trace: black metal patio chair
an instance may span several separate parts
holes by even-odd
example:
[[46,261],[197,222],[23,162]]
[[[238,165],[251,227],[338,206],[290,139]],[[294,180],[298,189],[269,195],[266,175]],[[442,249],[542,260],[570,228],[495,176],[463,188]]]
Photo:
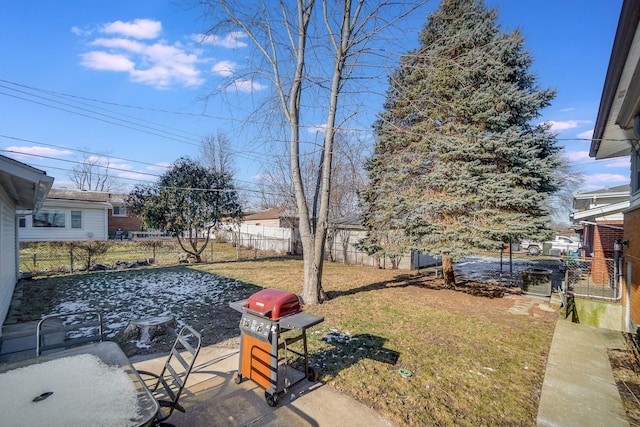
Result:
[[79,312],[74,312],[50,315],[43,318],[38,322],[36,330],[36,356],[39,356],[45,352],[58,351],[82,344],[103,341],[103,335],[102,316],[100,312],[96,311],[83,311]]
[[183,326],[180,331],[160,374],[153,373],[145,370],[137,370],[154,395],[160,405],[160,409],[153,425],[162,426],[170,426],[166,421],[175,410],[185,413],[185,408],[178,402],[201,347],[201,335],[189,326]]

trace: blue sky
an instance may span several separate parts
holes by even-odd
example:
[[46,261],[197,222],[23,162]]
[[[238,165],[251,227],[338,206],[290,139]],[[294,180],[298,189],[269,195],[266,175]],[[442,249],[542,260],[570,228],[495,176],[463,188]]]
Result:
[[[163,0],[66,1],[0,0],[0,114],[0,153],[44,170],[56,178],[54,186],[72,187],[67,176],[75,161],[89,155],[109,154],[113,175],[120,177],[125,185],[155,180],[165,167],[182,156],[199,157],[201,138],[223,131],[232,142],[236,158],[237,180],[239,188],[253,188],[270,164],[274,152],[263,122],[255,117],[245,122],[248,114],[271,90],[268,80],[242,78],[238,73],[248,61],[248,40],[240,33],[217,33],[203,39],[202,35],[208,24],[199,8],[186,8],[183,3]],[[526,38],[526,45],[534,57],[533,69],[541,88],[557,88],[558,95],[539,120],[551,122],[567,157],[578,173],[586,175],[585,191],[629,183],[629,158],[595,162],[587,156],[622,0],[485,0],[488,5],[499,9],[499,21],[505,30],[521,29]],[[359,105],[357,127],[368,134],[374,116],[381,109],[386,89],[386,79],[372,80],[365,110]],[[404,38],[396,44],[406,51],[417,46],[417,36],[427,16],[439,3],[433,1],[402,23]],[[304,135],[311,145],[322,119],[308,118]],[[223,91],[215,91],[231,78],[237,78],[235,85]]]

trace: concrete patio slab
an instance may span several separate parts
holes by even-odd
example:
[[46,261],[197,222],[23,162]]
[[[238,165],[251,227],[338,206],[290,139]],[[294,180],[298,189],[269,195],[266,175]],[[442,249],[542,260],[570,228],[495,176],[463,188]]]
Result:
[[[273,426],[345,426],[388,427],[394,425],[370,408],[329,386],[318,382],[312,383],[305,379],[292,387],[275,408],[268,406],[264,397],[264,390],[248,379],[237,385],[234,380],[238,366],[238,350],[224,347],[210,346],[202,348],[180,402],[186,407],[186,413],[174,412],[169,421],[177,427],[244,426],[250,425]],[[146,360],[134,357],[132,361],[135,368],[160,372],[166,357],[158,357]]]

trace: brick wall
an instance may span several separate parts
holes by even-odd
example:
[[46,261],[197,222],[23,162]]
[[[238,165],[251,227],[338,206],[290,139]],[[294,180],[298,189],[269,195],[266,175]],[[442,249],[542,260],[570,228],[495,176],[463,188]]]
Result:
[[139,217],[131,216],[113,216],[111,208],[108,211],[108,232],[109,238],[115,238],[117,230],[122,230],[125,234],[130,231],[140,231],[142,223]]
[[[629,279],[626,276],[627,270],[627,266],[630,262],[632,268],[631,279],[631,291],[630,295],[631,301],[631,318],[636,325],[640,325],[640,207],[625,213],[625,222],[624,239],[629,241],[629,245],[622,248],[625,259],[625,264],[623,268],[625,290],[626,288],[626,281]],[[626,292],[623,292],[623,304],[626,305]]]
[[608,222],[599,222],[594,231],[593,250],[593,262],[591,267],[592,277],[595,284],[604,285],[608,284],[611,278],[608,269],[607,259],[612,259],[615,239],[623,239],[623,230],[620,230],[602,225],[607,225],[619,227],[623,227],[623,221],[610,221]]

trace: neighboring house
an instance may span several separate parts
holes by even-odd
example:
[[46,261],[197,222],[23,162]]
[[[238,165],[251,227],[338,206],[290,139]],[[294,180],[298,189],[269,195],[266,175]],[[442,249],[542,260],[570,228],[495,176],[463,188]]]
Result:
[[582,252],[584,256],[593,258],[591,269],[592,277],[596,280],[600,277],[604,284],[609,281],[609,262],[614,256],[614,241],[623,239],[623,212],[629,208],[630,202],[630,185],[623,185],[589,192],[579,192],[574,195],[573,206],[577,211],[571,215],[574,224],[578,230],[582,229]]
[[589,192],[579,192],[574,195],[573,207],[577,211],[570,216],[575,226],[582,226],[582,233],[583,251],[585,256],[612,258],[614,241],[623,237],[623,212],[630,207],[630,185],[623,185]]
[[19,241],[68,241],[91,240],[105,240],[112,238],[128,237],[131,233],[140,231],[140,220],[136,217],[131,217],[127,215],[123,196],[115,193],[69,189],[52,188],[40,211],[34,215],[27,215],[19,219]]
[[[134,215],[130,215],[126,208],[125,201],[126,195],[114,193],[106,193],[108,202],[112,206],[108,211],[107,225],[108,231],[108,235],[110,239],[131,238],[135,238],[137,235],[144,236],[145,231],[143,230],[141,218]],[[149,235],[154,234],[147,231]]]
[[626,288],[623,293],[623,303],[626,307],[625,324],[628,331],[634,331],[640,323],[640,142],[640,0],[624,0],[604,85],[590,149],[590,156],[599,159],[615,158],[625,156],[631,156],[631,174],[629,207],[623,211],[624,224],[623,243],[624,266],[622,270]]
[[0,321],[1,325],[5,320],[19,275],[18,215],[22,214],[38,212],[46,197],[53,183],[54,178],[47,176],[45,172],[4,156],[0,155]]
[[[277,252],[286,252],[292,254],[300,255],[302,252],[299,234],[297,216],[287,212],[285,208],[274,208],[245,216],[240,224],[239,231],[239,236],[241,241],[241,245],[262,250],[273,250]],[[238,229],[233,232],[238,233]]]
[[[301,255],[302,251],[297,216],[283,208],[274,208],[245,216],[239,227],[221,231],[230,240],[236,242],[239,236],[242,246],[265,250],[273,250],[292,254]],[[348,217],[331,223],[328,229],[326,258],[340,263],[375,266],[376,262],[375,258],[354,247],[355,243],[366,235],[366,230],[362,225],[358,217]],[[389,259],[380,259],[381,268],[395,268],[409,270],[436,265],[436,260],[430,255],[414,253],[393,260]]]
[[[376,266],[377,262],[374,256],[370,256],[365,252],[356,248],[354,244],[366,237],[367,231],[362,224],[358,216],[352,216],[333,221],[330,225],[329,230],[331,235],[328,239],[330,247],[328,248],[334,261],[349,264]],[[393,259],[388,258],[380,259],[379,264],[380,268],[391,269],[395,268],[405,270],[412,270],[436,265],[438,262],[435,258],[427,254],[421,254],[414,251],[404,256]]]

